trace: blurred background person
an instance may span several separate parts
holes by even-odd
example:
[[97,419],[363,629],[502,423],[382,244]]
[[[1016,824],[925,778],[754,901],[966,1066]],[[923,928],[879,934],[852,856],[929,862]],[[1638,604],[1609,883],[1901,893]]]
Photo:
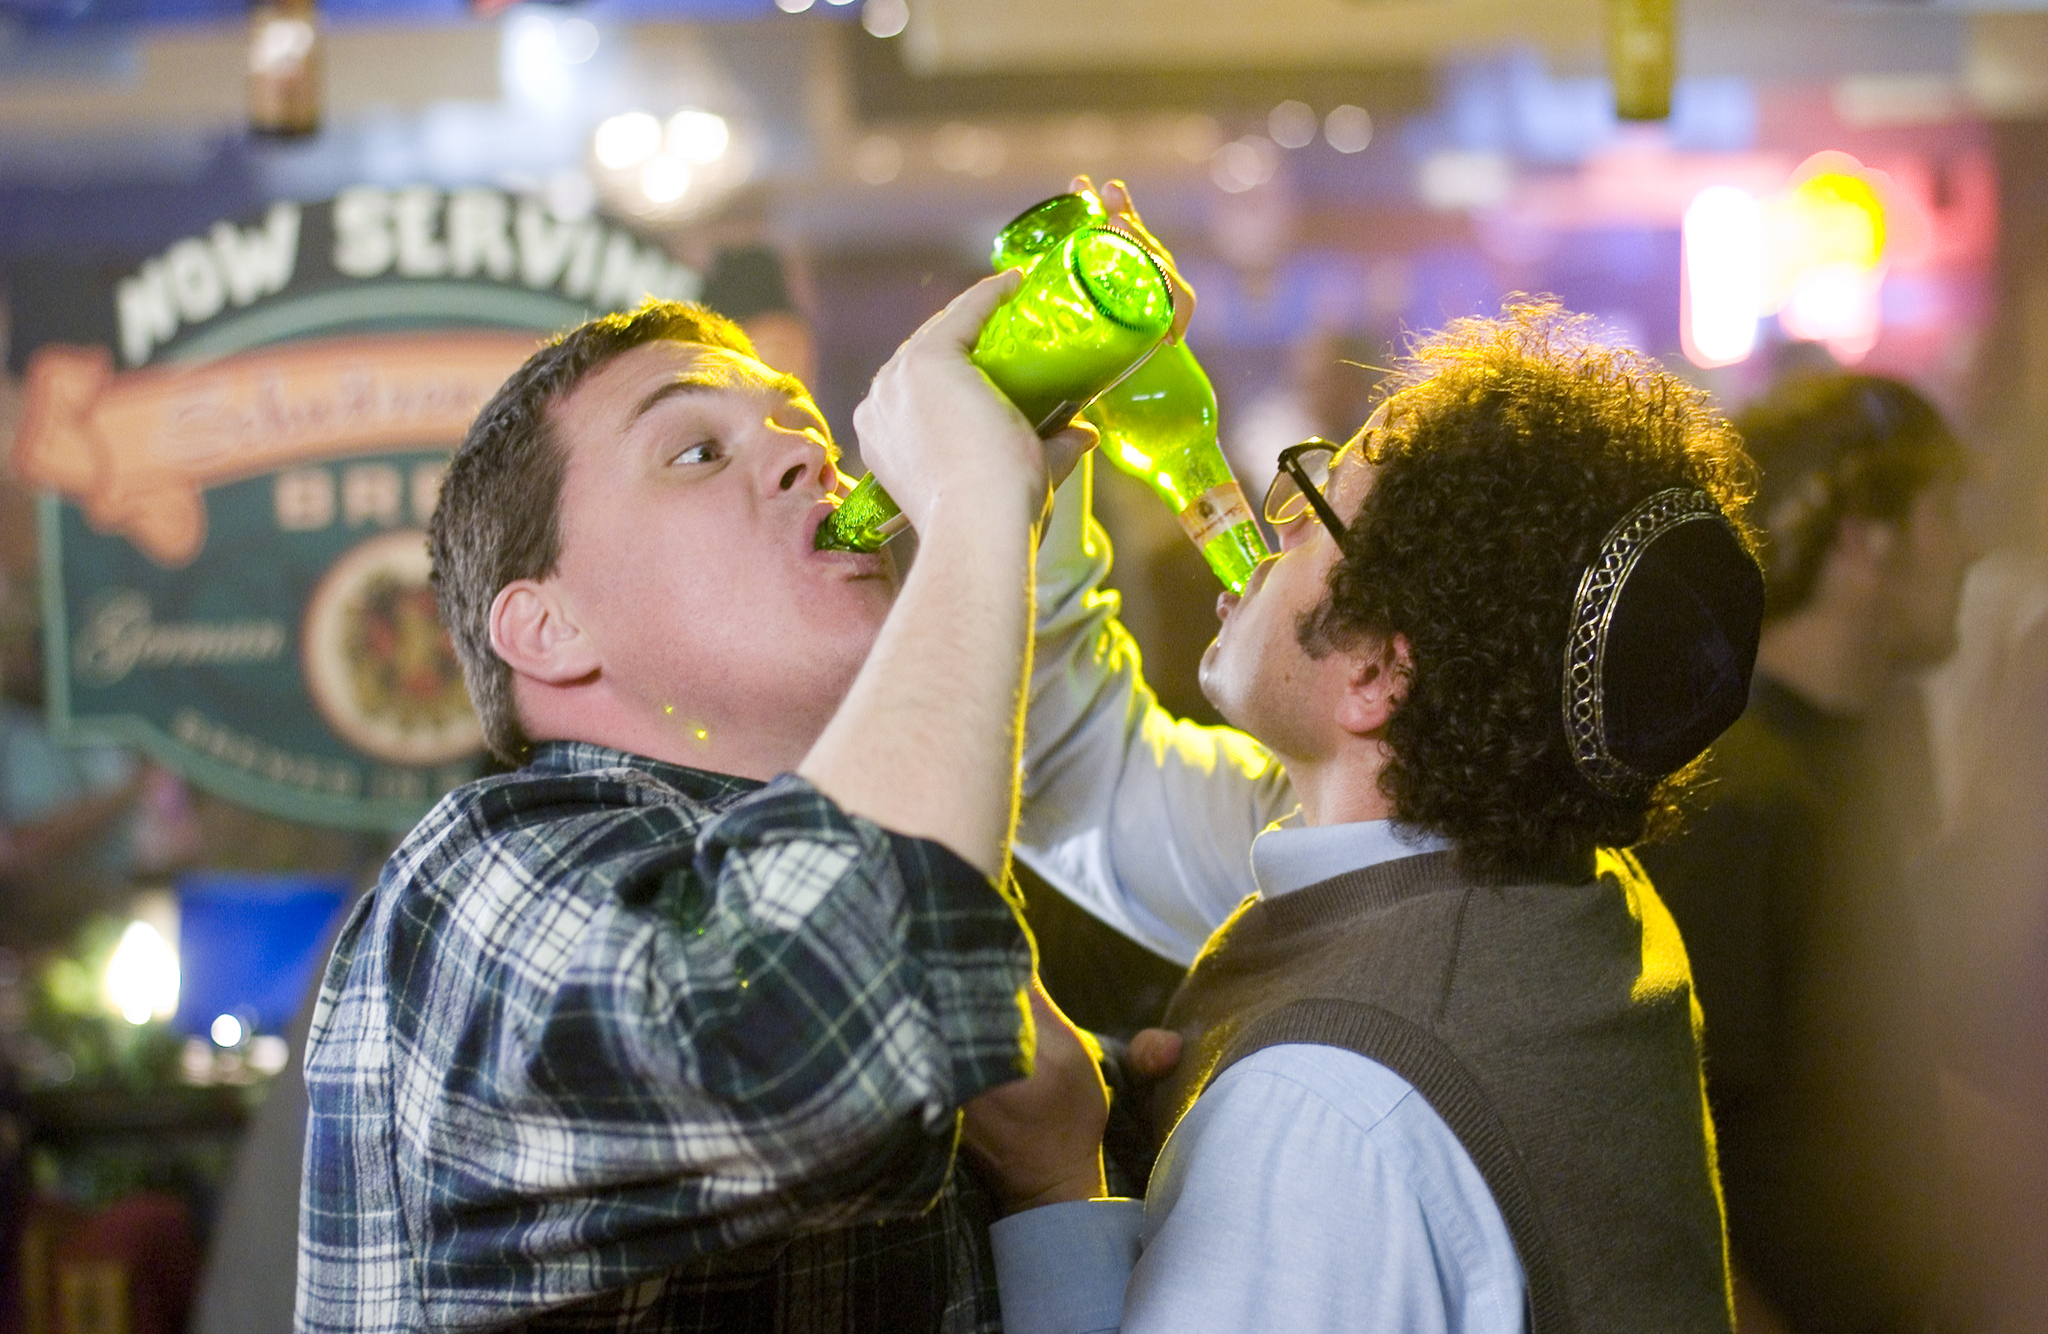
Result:
[[1954,1182],[1948,1223],[1956,1240],[1948,1310],[1959,1327],[2011,1334],[2048,1328],[2048,1024],[2048,810],[2048,559],[2044,559],[2048,490],[2035,480],[2030,530],[1975,564],[1964,584],[1956,655],[1928,679],[1925,690],[1943,818],[1942,836],[1915,869],[1921,888],[1921,932],[1934,993],[1931,1011],[1944,1037],[1941,1050],[1944,1169]]
[[1789,379],[1736,417],[1761,472],[1758,513],[1767,531],[1768,603],[1748,712],[1711,753],[1703,807],[1677,839],[1644,849],[1642,859],[1684,933],[1706,1019],[1707,1064],[1741,1310],[1752,1327],[1868,1334],[1925,1329],[1935,1313],[1942,1263],[1938,1072],[1908,859],[1933,839],[1939,818],[1912,681],[1954,650],[1957,596],[1974,547],[1957,509],[1968,457],[1935,408],[1906,384],[1880,377],[1806,373]]

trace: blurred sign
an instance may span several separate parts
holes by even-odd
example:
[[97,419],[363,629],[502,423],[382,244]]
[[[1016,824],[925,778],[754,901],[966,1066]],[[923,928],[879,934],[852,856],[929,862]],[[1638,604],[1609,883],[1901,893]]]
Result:
[[358,187],[321,204],[276,203],[259,219],[220,222],[125,273],[82,279],[73,300],[111,311],[110,346],[57,342],[25,311],[13,333],[28,355],[23,415],[12,453],[18,475],[41,489],[47,693],[56,729],[135,744],[195,781],[233,800],[290,818],[354,828],[400,829],[415,821],[438,794],[473,774],[482,743],[450,644],[435,615],[423,534],[447,460],[477,408],[548,333],[647,296],[694,297],[702,282],[655,245],[598,218],[566,219],[496,190]]
[[181,970],[176,1023],[181,1032],[208,1035],[221,1015],[234,1016],[244,1034],[285,1032],[299,1011],[325,957],[334,920],[350,898],[353,886],[348,876],[199,873],[178,880],[178,954]]

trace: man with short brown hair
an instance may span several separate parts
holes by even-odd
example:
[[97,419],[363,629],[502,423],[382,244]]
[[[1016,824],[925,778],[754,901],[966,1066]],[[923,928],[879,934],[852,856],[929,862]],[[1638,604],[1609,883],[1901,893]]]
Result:
[[[984,281],[931,320],[886,364],[855,417],[865,454],[921,535],[923,556],[900,581],[891,556],[814,550],[813,535],[841,494],[830,432],[802,385],[761,365],[737,328],[700,308],[660,303],[584,325],[538,352],[481,411],[445,482],[431,543],[444,610],[494,752],[522,768],[451,792],[406,840],[340,936],[312,1023],[297,1325],[305,1334],[450,1328],[905,1331],[990,1334],[999,1326],[984,1234],[994,1203],[953,1161],[961,1105],[1031,1067],[1030,948],[1002,882],[1010,832],[1034,545],[1051,483],[1071,467],[1085,431],[1042,441],[964,355],[1012,277]],[[1028,1151],[1006,1163],[1011,1204],[1071,1183],[1038,1177]]]

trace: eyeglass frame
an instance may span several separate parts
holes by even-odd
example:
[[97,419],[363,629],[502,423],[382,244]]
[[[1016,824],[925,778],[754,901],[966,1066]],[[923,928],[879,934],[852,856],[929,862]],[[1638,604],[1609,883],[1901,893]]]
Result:
[[1345,447],[1320,437],[1312,437],[1280,451],[1277,459],[1279,468],[1262,501],[1262,515],[1276,527],[1295,522],[1299,515],[1283,519],[1275,516],[1273,510],[1286,504],[1291,497],[1275,498],[1284,477],[1291,482],[1309,509],[1335,539],[1341,540],[1346,530],[1345,525],[1300,461],[1303,455],[1316,452],[1329,452],[1331,466],[1325,473],[1325,485],[1334,472],[1335,460]]

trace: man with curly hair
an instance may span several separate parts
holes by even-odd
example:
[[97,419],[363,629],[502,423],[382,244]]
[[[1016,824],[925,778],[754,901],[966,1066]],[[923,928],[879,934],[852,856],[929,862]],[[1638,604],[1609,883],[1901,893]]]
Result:
[[1107,589],[1108,544],[1087,516],[1087,474],[1069,484],[1040,561],[1038,655],[1032,684],[1020,856],[1107,923],[1194,968],[1166,1018],[1186,1043],[1179,1071],[1152,1105],[1165,1142],[1144,1203],[1067,1200],[1013,1215],[995,1226],[1007,1331],[1727,1331],[1732,1322],[1721,1207],[1699,1058],[1700,1020],[1677,930],[1626,849],[1669,822],[1707,744],[1741,711],[1763,594],[1742,517],[1748,465],[1734,433],[1701,393],[1547,303],[1530,302],[1421,340],[1382,407],[1345,447],[1313,441],[1288,452],[1267,506],[1281,545],[1240,596],[1223,594],[1201,685],[1236,730],[1177,722],[1157,708]]

